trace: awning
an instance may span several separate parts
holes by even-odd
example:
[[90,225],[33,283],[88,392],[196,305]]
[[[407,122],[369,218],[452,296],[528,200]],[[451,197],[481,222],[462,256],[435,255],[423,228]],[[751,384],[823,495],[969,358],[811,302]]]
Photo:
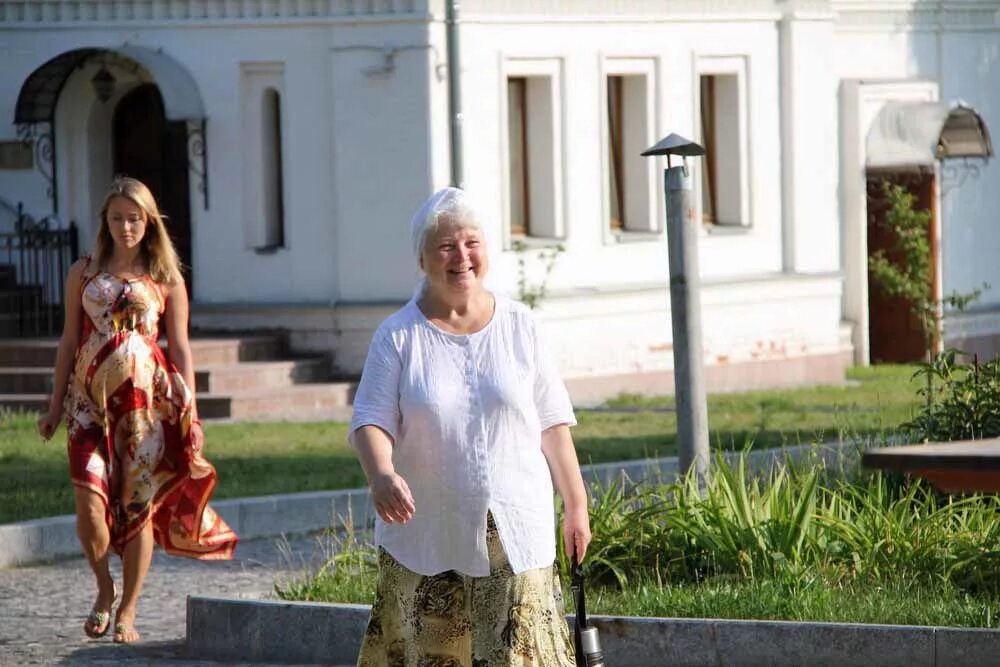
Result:
[[161,51],[132,45],[110,48],[86,48],[67,51],[41,65],[30,74],[22,85],[15,107],[15,124],[27,124],[52,121],[59,96],[68,78],[74,71],[93,59],[108,56],[144,69],[156,84],[163,98],[165,115],[168,120],[200,120],[205,118],[204,106],[196,83],[186,68]]
[[939,160],[976,157],[985,159],[992,156],[992,147],[987,127],[975,109],[961,102],[950,104],[939,102],[888,102],[878,114],[866,137],[867,168],[893,168],[919,166],[932,166]]

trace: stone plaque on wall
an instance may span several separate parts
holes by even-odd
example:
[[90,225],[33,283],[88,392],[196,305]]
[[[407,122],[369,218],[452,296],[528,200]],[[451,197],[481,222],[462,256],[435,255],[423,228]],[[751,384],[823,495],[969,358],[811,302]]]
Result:
[[33,168],[33,144],[18,141],[0,141],[0,169],[9,170],[27,170]]

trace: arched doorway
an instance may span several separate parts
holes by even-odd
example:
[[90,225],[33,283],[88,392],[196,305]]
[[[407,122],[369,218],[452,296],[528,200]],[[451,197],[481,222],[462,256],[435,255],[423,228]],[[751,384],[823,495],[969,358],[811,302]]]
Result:
[[165,116],[163,100],[159,90],[155,84],[142,84],[123,97],[115,109],[112,122],[113,152],[113,169],[115,174],[134,177],[144,182],[151,190],[161,210],[167,217],[167,226],[182,263],[189,296],[193,285],[191,272],[192,254],[187,145],[187,128],[184,121],[168,121]]

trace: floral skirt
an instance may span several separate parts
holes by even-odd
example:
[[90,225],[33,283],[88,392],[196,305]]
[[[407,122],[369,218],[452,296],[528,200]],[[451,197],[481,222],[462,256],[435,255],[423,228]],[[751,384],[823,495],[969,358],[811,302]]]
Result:
[[358,660],[359,667],[575,667],[573,644],[565,618],[561,591],[555,567],[540,568],[514,574],[503,551],[495,525],[489,515],[487,537],[491,574],[485,577],[470,577],[451,570],[428,577],[409,571],[383,549],[379,549],[379,579],[376,596]]

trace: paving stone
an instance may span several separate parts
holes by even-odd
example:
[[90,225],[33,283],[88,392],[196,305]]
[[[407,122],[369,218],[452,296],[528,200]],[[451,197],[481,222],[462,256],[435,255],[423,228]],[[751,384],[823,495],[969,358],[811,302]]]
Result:
[[[0,570],[0,667],[19,667],[26,665],[138,665],[206,667],[223,664],[188,654],[184,643],[187,595],[199,595],[256,598],[272,595],[274,581],[298,576],[304,569],[320,564],[331,551],[327,539],[313,535],[290,540],[261,539],[240,542],[234,561],[206,562],[170,557],[157,549],[139,604],[137,626],[144,640],[133,647],[112,644],[110,634],[101,640],[90,640],[82,633],[82,623],[97,593],[92,574],[82,557],[52,564]],[[112,557],[112,572],[121,588],[120,561]]]

